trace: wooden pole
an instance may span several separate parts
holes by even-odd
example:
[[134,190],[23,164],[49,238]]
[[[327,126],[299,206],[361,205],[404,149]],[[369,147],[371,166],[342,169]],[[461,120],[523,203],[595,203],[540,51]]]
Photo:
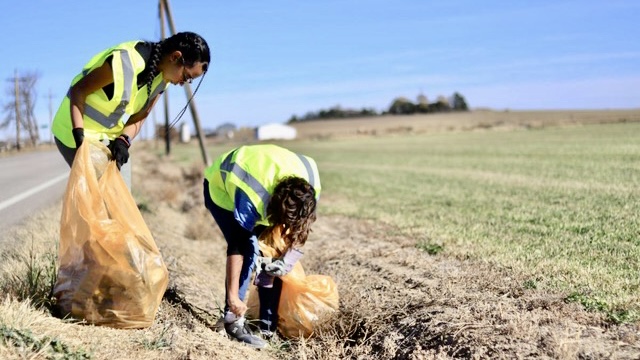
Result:
[[[192,99],[189,103],[190,111],[198,137],[200,147],[203,160],[206,166],[210,165],[211,162],[205,147],[204,135],[202,130],[200,121],[196,106],[194,98],[192,100],[193,94],[190,84],[186,83],[185,82],[184,87],[187,100]],[[170,30],[172,35],[176,34],[176,30],[168,0],[159,0],[164,3],[164,9],[166,12]]]
[[53,111],[52,102],[52,100],[53,96],[50,88],[49,91],[48,97],[49,103],[49,126],[48,131],[49,129],[49,143],[51,144],[53,143],[52,134]]
[[16,132],[16,148],[19,152],[21,148],[20,139],[20,124],[21,120],[20,111],[20,104],[19,100],[20,96],[19,89],[19,83],[18,72],[15,68],[14,84],[15,94],[15,110]]
[[153,127],[152,135],[153,139],[153,148],[156,149],[157,149],[158,145],[158,137],[157,128],[158,130],[157,123],[157,117],[155,109],[152,111]]
[[[164,104],[165,126],[165,152],[167,156],[170,155],[171,150],[170,139],[170,127],[169,106],[169,102],[168,89],[166,89],[163,96]],[[159,11],[161,30],[161,38],[163,41],[166,37],[165,30],[165,21],[164,17],[165,13],[165,4],[163,0],[159,0]]]

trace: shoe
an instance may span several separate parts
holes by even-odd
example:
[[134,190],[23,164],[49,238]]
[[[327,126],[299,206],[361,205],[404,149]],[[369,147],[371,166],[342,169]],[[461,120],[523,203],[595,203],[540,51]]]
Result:
[[275,332],[269,330],[265,330],[261,329],[260,332],[261,337],[266,340],[271,340],[275,334]]
[[230,323],[225,323],[224,326],[227,334],[232,338],[236,340],[244,343],[250,346],[258,349],[262,349],[266,347],[267,343],[263,339],[258,336],[252,334],[245,321],[244,316]]

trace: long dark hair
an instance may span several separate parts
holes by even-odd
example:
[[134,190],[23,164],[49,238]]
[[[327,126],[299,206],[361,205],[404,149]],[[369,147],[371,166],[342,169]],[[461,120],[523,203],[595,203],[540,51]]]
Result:
[[285,226],[282,235],[288,248],[292,246],[302,246],[306,241],[311,230],[311,225],[316,219],[316,193],[314,188],[304,179],[297,177],[286,177],[277,184],[267,207],[267,216],[271,224],[275,226],[280,225]]
[[159,71],[157,67],[162,57],[177,50],[182,53],[184,64],[187,66],[192,66],[197,62],[203,62],[203,70],[206,74],[210,60],[210,49],[206,41],[198,34],[191,32],[179,32],[161,41],[153,43],[150,58],[147,64],[147,69],[148,73],[146,81],[147,91],[147,98],[151,93],[151,88],[154,78],[158,75]]

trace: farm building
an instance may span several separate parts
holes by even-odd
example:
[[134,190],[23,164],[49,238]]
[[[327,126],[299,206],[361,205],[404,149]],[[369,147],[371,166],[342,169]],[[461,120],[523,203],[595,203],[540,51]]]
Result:
[[256,128],[256,140],[291,140],[296,138],[297,134],[296,129],[290,126],[283,124],[275,123],[268,124],[262,125]]

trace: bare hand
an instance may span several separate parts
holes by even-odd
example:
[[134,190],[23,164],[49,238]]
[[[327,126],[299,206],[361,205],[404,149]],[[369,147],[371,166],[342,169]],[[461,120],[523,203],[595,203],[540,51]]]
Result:
[[247,310],[247,306],[240,298],[236,296],[237,297],[229,297],[228,301],[229,309],[232,312],[238,317],[242,317]]

